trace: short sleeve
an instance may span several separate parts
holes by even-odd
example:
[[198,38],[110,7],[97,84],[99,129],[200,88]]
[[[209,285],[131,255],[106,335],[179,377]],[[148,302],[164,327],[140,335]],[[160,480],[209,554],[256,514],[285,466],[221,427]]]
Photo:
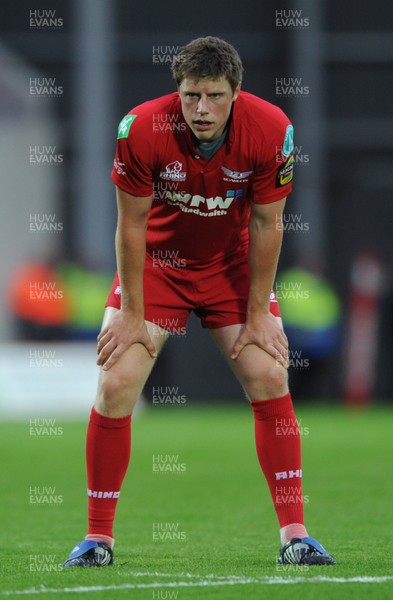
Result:
[[294,147],[293,134],[294,132],[292,124],[285,118],[271,130],[266,134],[270,137],[265,140],[266,144],[263,159],[256,170],[253,185],[253,202],[257,204],[268,204],[279,200],[289,195],[292,190],[292,185],[294,161],[293,151]]
[[118,128],[118,135],[116,145],[116,150],[111,177],[114,184],[131,195],[146,197],[153,194],[153,186],[151,162],[151,154],[146,136],[143,132],[143,127],[138,122],[138,115],[134,114],[128,114],[121,121]]

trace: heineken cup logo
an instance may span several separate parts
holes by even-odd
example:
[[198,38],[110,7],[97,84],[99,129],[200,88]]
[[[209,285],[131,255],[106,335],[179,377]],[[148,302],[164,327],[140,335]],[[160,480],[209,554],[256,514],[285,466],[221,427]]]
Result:
[[129,114],[124,117],[120,123],[118,129],[118,139],[125,138],[127,138],[130,130],[131,126],[136,118],[137,116],[138,115]]

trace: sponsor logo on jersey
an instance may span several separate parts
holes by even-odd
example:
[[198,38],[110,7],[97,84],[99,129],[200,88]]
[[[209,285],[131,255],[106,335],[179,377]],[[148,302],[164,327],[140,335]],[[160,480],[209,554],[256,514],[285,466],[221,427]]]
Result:
[[236,182],[241,181],[245,182],[248,181],[248,177],[253,173],[252,169],[251,171],[242,172],[234,171],[223,166],[221,168],[223,171],[226,177],[222,178],[226,181]]
[[135,119],[136,119],[137,115],[133,114],[128,114],[123,118],[118,127],[118,134],[117,139],[126,138],[128,137],[129,131],[131,126]]
[[160,172],[160,178],[167,180],[180,181],[184,181],[186,178],[186,172],[182,171],[182,163],[177,160],[166,165],[165,170]]
[[282,155],[286,158],[290,156],[294,149],[294,130],[292,125],[288,125],[286,129],[286,131],[282,148]]
[[184,212],[191,212],[203,216],[221,216],[227,214],[227,210],[234,201],[240,201],[243,197],[244,191],[242,188],[237,190],[228,190],[225,197],[217,196],[206,198],[200,195],[194,195],[184,192],[179,193],[170,191],[166,192],[166,198],[169,204],[177,206]]
[[294,157],[292,154],[284,163],[280,165],[277,172],[276,181],[276,187],[281,187],[287,185],[293,179],[293,175]]
[[121,293],[121,287],[119,286],[117,286],[114,292],[115,295],[120,295]]
[[120,175],[126,175],[126,171],[122,168],[125,167],[125,163],[123,163],[117,160],[115,157],[113,165],[116,172]]

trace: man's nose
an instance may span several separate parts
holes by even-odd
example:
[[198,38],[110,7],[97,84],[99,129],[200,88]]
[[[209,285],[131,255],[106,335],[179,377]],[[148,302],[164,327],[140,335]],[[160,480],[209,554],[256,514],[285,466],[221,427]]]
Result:
[[197,112],[201,114],[205,114],[208,113],[207,102],[207,97],[202,95],[201,96],[199,99],[197,107]]

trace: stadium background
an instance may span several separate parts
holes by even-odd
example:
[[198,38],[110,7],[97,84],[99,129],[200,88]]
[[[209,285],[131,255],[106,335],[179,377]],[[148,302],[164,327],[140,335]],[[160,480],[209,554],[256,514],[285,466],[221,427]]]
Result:
[[[390,512],[393,491],[391,425],[393,389],[392,352],[392,201],[391,164],[393,132],[392,92],[393,8],[389,0],[364,3],[337,0],[168,2],[117,0],[20,0],[0,5],[0,184],[2,205],[0,291],[0,452],[2,460],[1,508],[5,531],[2,558],[1,595],[35,595],[110,598],[132,593],[133,599],[181,598],[239,600],[269,596],[272,600],[328,598],[389,600],[392,596]],[[174,89],[167,62],[177,47],[204,34],[220,35],[237,46],[245,65],[244,88],[280,105],[295,123],[296,179],[286,212],[287,226],[276,291],[293,293],[295,300],[286,305],[286,325],[298,343],[299,359],[290,370],[303,447],[305,514],[308,528],[336,557],[337,565],[331,570],[276,565],[277,521],[255,453],[252,416],[233,377],[196,319],[191,318],[186,336],[171,339],[146,387],[143,409],[134,418],[132,466],[125,480],[116,521],[116,564],[115,569],[62,571],[62,563],[85,528],[85,467],[83,459],[86,422],[96,389],[95,338],[114,264],[115,197],[110,175],[118,122],[134,105]],[[363,382],[357,397],[369,404],[369,410],[347,410],[344,404],[351,397],[345,379],[350,336],[354,380]],[[156,455],[177,457],[185,473],[154,474],[152,467]],[[151,534],[156,524],[175,526],[186,540],[157,542]],[[43,305],[29,297],[45,289],[57,293],[57,301]],[[173,405],[153,407],[154,396],[169,396]],[[52,19],[52,26],[39,27],[40,19]],[[17,303],[10,303],[10,288]]]
[[[337,341],[322,358],[299,348],[302,358],[291,374],[297,401],[342,402],[347,392],[344,383],[347,360],[348,321],[352,310],[351,279],[356,258],[364,251],[375,257],[378,274],[374,302],[377,316],[372,378],[368,394],[374,402],[392,398],[392,320],[391,237],[392,211],[391,155],[393,135],[392,92],[393,40],[391,30],[392,5],[388,0],[367,3],[312,0],[295,3],[247,0],[240,5],[234,2],[201,2],[191,8],[179,1],[134,3],[126,0],[21,1],[1,9],[0,173],[3,209],[0,242],[2,265],[0,280],[3,388],[0,403],[3,416],[41,414],[51,417],[64,403],[75,415],[92,403],[97,375],[94,363],[96,320],[114,268],[113,240],[116,216],[114,190],[110,178],[117,124],[133,105],[173,90],[169,64],[175,48],[200,35],[220,35],[237,47],[246,67],[243,88],[281,106],[294,122],[297,165],[294,192],[288,202],[286,232],[279,273],[293,266],[324,277],[341,305]],[[191,317],[186,336],[170,340],[145,390],[149,400],[155,388],[175,389],[191,403],[238,400],[242,392],[198,321]],[[18,276],[20,266],[39,262],[59,270],[84,304],[76,322],[55,328],[27,325],[10,309],[9,290]],[[41,149],[56,165],[38,165]],[[41,16],[54,18],[54,26],[38,26]],[[53,231],[39,230],[36,219],[50,223]],[[42,83],[52,91],[38,91]],[[60,283],[56,289],[67,293]]]

